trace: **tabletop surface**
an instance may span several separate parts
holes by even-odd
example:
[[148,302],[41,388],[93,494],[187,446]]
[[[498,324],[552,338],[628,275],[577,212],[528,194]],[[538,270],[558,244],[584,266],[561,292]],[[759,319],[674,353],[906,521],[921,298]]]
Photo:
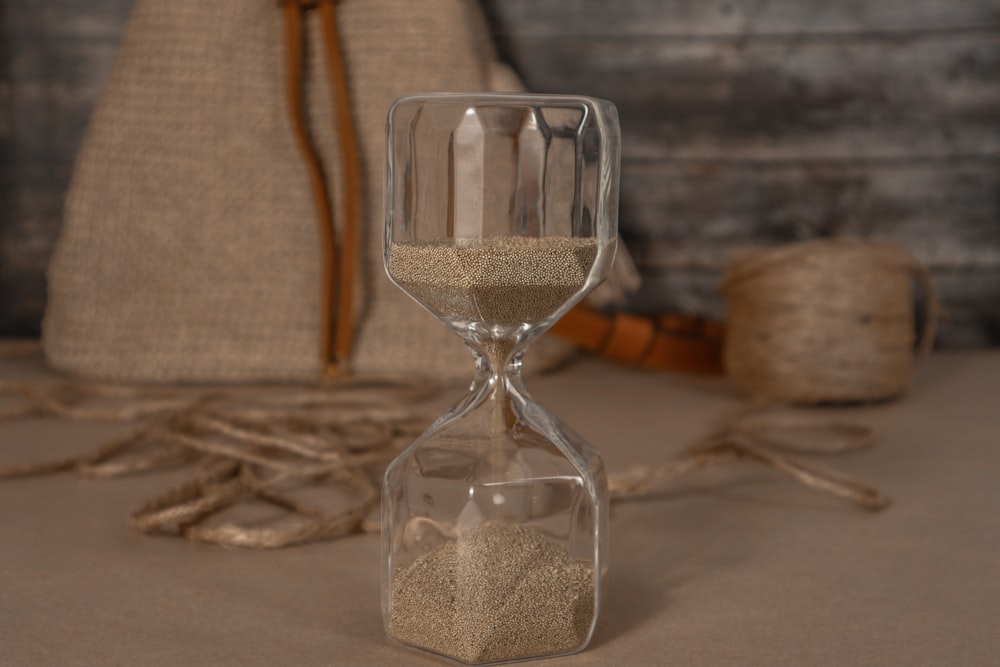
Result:
[[[855,421],[876,428],[879,444],[869,451],[824,459],[821,464],[877,487],[893,499],[889,509],[873,514],[825,496],[754,464],[735,463],[724,469],[695,473],[654,497],[612,505],[610,587],[592,645],[580,654],[536,663],[568,667],[588,665],[967,665],[996,665],[1000,654],[1000,416],[1000,352],[935,354],[919,368],[912,390],[901,400],[876,406],[807,411],[809,416]],[[0,481],[0,666],[83,666],[431,665],[448,663],[387,642],[380,614],[378,536],[366,535],[274,551],[227,550],[170,537],[146,537],[127,526],[126,517],[147,499],[173,486],[184,473],[165,473],[98,481],[68,474]],[[720,383],[629,369],[587,360],[558,373],[528,380],[532,394],[601,450],[610,471],[673,459],[739,401]],[[0,462],[22,461],[92,448],[117,432],[115,426],[39,419],[0,425]],[[0,357],[0,379],[35,382],[50,377],[36,352]]]

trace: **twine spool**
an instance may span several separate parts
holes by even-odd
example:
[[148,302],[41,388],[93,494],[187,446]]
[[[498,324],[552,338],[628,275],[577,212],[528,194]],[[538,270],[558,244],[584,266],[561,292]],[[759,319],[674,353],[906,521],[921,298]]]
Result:
[[920,344],[921,355],[931,350],[939,307],[925,269],[905,247],[894,243],[853,239],[828,239],[750,251],[731,262],[721,283],[727,306],[727,335],[724,353],[725,370],[739,391],[752,396],[799,404],[878,401],[897,397],[909,387],[914,364],[915,336],[913,296],[914,276],[922,283],[928,307]]

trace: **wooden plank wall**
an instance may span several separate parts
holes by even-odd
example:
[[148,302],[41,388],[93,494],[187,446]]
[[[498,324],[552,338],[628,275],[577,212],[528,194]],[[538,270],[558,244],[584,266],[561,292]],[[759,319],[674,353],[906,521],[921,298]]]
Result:
[[[534,0],[483,0],[501,50],[535,91],[596,94],[618,103],[624,128],[622,227],[644,275],[645,284],[629,306],[636,310],[723,313],[716,285],[722,265],[742,247],[839,234],[888,236],[906,241],[929,266],[950,314],[941,336],[945,346],[1000,344],[1000,0]],[[63,196],[86,120],[112,59],[131,0],[4,0],[0,5],[0,336],[37,334],[44,301],[44,272],[59,226]]]
[[45,299],[45,271],[61,222],[62,206],[74,159],[91,110],[110,67],[131,0],[1,0],[0,5],[0,336],[37,336]]
[[1000,1],[990,0],[615,0],[484,0],[501,51],[534,91],[592,94],[616,101],[623,125],[622,228],[644,276],[644,287],[630,305],[634,310],[724,313],[717,286],[722,266],[740,248],[842,234],[889,237],[904,241],[929,267],[949,313],[940,338],[945,346],[1000,344]]

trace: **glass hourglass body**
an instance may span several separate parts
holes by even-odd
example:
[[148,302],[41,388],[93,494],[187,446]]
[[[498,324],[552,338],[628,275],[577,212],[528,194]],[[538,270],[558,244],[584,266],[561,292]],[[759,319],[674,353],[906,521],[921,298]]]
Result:
[[402,98],[390,109],[387,127],[385,266],[391,280],[466,341],[473,354],[475,373],[470,392],[442,416],[387,468],[382,505],[383,614],[387,634],[397,641],[473,665],[573,653],[586,647],[594,630],[607,563],[608,517],[606,477],[598,452],[526,393],[521,377],[521,360],[529,344],[603,279],[613,258],[617,233],[619,134],[616,110],[610,102],[577,96],[435,94]]

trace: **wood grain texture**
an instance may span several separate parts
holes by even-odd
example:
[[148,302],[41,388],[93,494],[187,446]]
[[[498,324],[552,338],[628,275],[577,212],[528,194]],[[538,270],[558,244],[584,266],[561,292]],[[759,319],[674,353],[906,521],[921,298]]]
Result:
[[583,37],[608,38],[642,36],[677,37],[685,40],[707,38],[751,38],[762,35],[820,35],[845,34],[853,36],[863,32],[900,33],[920,31],[950,31],[971,27],[993,26],[1000,21],[1000,7],[994,2],[975,0],[842,0],[833,3],[810,0],[608,0],[485,0],[485,5],[500,36],[552,36],[576,41]]
[[819,2],[812,0],[622,0],[484,0],[501,50],[534,91],[588,93],[616,102],[624,126],[621,225],[646,282],[629,307],[646,313],[676,310],[724,316],[717,283],[725,263],[742,248],[844,234],[897,239],[907,244],[930,268],[949,313],[939,340],[946,346],[1000,344],[1000,4],[995,0],[910,0]]
[[676,44],[668,48],[660,40],[638,39],[620,45],[609,42],[581,53],[570,42],[542,43],[525,40],[521,49],[531,63],[549,57],[567,73],[536,75],[536,87],[561,92],[576,90],[596,91],[617,101],[626,117],[625,155],[633,159],[843,159],[931,157],[958,154],[1000,155],[1000,126],[996,121],[1000,92],[995,80],[1000,68],[1000,31],[932,35],[900,43],[879,37],[797,43],[765,38],[745,44],[729,43]]
[[61,222],[63,201],[71,174],[73,161],[91,111],[110,67],[131,0],[49,0],[43,3],[30,0],[5,0],[0,6],[0,335],[30,336],[38,333],[45,300],[45,271]]

